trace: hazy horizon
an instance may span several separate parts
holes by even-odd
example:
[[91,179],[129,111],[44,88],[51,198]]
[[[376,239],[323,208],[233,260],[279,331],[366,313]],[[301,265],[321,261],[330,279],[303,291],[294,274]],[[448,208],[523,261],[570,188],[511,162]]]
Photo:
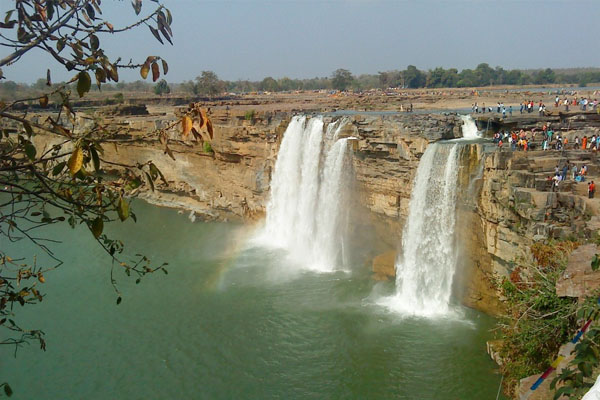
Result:
[[[464,69],[483,63],[508,69],[573,68],[595,68],[600,65],[600,54],[594,50],[595,16],[599,15],[600,3],[586,0],[575,2],[554,0],[521,2],[517,1],[449,1],[330,0],[326,1],[302,0],[291,1],[255,0],[215,1],[163,0],[173,15],[174,47],[168,44],[161,46],[146,27],[112,37],[105,35],[100,37],[101,43],[113,59],[120,55],[125,59],[144,60],[147,55],[162,55],[168,62],[171,70],[165,79],[173,84],[193,79],[204,70],[214,71],[221,79],[258,81],[266,77],[301,79],[330,76],[335,69],[344,68],[357,75],[407,68],[409,64],[425,71],[436,67]],[[73,74],[66,71],[43,52],[35,50],[14,65],[4,68],[4,74],[8,80],[31,83],[45,76],[46,68],[50,67],[55,81],[70,79]],[[137,17],[128,1],[103,2],[104,17],[117,27],[133,22]],[[138,71],[120,70],[121,79],[128,82],[141,79]],[[156,4],[144,1],[143,16]],[[5,0],[0,6],[0,13],[7,12],[9,2]]]

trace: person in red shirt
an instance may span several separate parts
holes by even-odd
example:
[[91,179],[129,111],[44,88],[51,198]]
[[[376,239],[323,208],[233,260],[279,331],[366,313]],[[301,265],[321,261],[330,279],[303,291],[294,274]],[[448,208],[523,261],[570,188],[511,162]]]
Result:
[[594,198],[595,190],[595,186],[594,181],[591,181],[588,185],[588,191],[589,197],[590,199]]

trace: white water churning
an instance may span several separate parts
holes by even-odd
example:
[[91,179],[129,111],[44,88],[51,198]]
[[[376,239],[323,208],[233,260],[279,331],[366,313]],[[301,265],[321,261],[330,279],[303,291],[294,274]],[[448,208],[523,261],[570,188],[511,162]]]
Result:
[[456,265],[456,248],[455,237],[457,182],[459,163],[458,151],[459,143],[436,143],[428,146],[419,163],[410,200],[408,220],[403,233],[402,252],[396,263],[396,294],[385,301],[386,305],[395,310],[404,313],[419,316],[439,316],[449,313],[453,279]]
[[294,117],[285,132],[278,155],[271,184],[271,196],[267,208],[266,226],[260,240],[263,244],[286,249],[291,259],[304,268],[324,272],[337,270],[343,264],[344,258],[343,253],[348,229],[349,195],[348,190],[352,173],[350,150],[347,139],[336,139],[343,124],[330,124],[324,135],[324,120],[320,117]]
[[461,121],[462,119],[463,124],[461,128],[464,139],[476,139],[481,137],[481,134],[478,130],[476,123],[470,115],[460,115]]

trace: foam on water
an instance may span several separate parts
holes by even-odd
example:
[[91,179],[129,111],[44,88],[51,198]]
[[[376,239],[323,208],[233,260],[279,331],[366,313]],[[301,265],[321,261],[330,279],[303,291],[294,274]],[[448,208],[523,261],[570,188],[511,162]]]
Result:
[[481,138],[481,134],[478,130],[474,120],[470,115],[460,115],[460,117],[463,122],[463,124],[461,128],[464,139],[474,139]]

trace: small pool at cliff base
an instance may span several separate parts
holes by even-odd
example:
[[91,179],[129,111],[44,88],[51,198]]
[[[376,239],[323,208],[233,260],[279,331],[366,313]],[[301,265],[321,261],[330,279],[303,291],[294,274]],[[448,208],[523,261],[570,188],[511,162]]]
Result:
[[[135,208],[140,222],[116,223],[106,227],[111,235],[125,239],[128,247],[149,257],[155,265],[168,260],[168,275],[160,274],[145,277],[139,285],[119,271],[116,275],[124,299],[119,306],[109,280],[110,259],[96,246],[87,228],[56,227],[48,233],[63,240],[56,249],[66,263],[56,271],[47,274],[44,286],[47,294],[40,305],[18,308],[18,321],[27,327],[46,331],[47,351],[43,352],[34,344],[22,347],[13,359],[13,348],[1,348],[0,376],[12,386],[15,399],[49,398],[122,399],[430,399],[495,399],[501,377],[484,349],[495,321],[486,315],[466,309],[461,319],[429,319],[407,318],[386,311],[369,300],[374,291],[393,291],[393,284],[375,284],[363,260],[355,260],[350,272],[317,273],[298,270],[290,272],[277,251],[246,247],[251,228],[234,224],[190,222],[187,215],[137,202]],[[13,254],[32,254],[33,248],[18,242],[5,249]]]

